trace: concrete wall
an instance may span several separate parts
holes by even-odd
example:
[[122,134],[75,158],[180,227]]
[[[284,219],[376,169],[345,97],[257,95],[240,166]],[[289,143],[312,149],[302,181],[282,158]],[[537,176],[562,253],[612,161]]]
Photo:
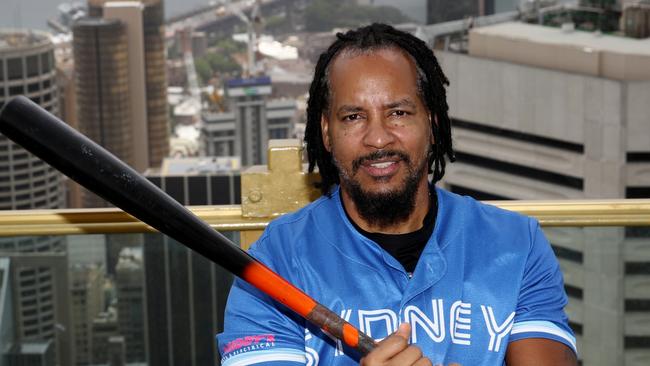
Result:
[[[451,117],[481,124],[585,146],[583,154],[574,154],[543,147],[499,143],[479,134],[473,134],[471,143],[463,137],[468,134],[458,131],[454,141],[460,148],[477,150],[482,140],[485,153],[513,163],[541,168],[547,171],[584,179],[584,192],[560,189],[554,193],[540,187],[538,193],[524,194],[511,197],[524,199],[579,198],[619,198],[624,196],[626,179],[625,162],[628,135],[627,126],[627,116],[630,110],[638,114],[639,122],[635,122],[637,139],[650,138],[650,129],[643,130],[643,111],[648,104],[644,96],[631,101],[627,97],[629,88],[642,89],[645,84],[631,86],[624,82],[532,67],[450,53],[438,52],[441,65],[451,84],[447,91]],[[457,167],[450,167],[450,179],[456,174]],[[528,182],[533,193],[535,182]]]

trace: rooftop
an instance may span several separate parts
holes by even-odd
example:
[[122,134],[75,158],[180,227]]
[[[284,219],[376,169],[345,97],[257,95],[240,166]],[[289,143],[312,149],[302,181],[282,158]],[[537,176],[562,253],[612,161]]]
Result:
[[471,32],[475,33],[531,42],[549,44],[561,46],[569,46],[590,49],[594,51],[605,51],[623,54],[644,55],[650,55],[650,39],[638,39],[619,36],[608,35],[596,32],[590,32],[575,30],[565,30],[558,28],[511,21],[477,28],[473,28]]
[[26,48],[35,46],[39,46],[50,42],[50,34],[40,31],[30,30],[30,31],[10,29],[0,29],[0,51],[8,49]]
[[15,354],[34,354],[38,355],[45,354],[53,341],[49,341],[33,342],[26,342],[22,343],[14,344],[13,349],[11,352]]
[[239,157],[185,157],[183,158],[166,158],[164,159],[160,173],[162,175],[196,175],[212,173],[225,173],[240,170],[240,161]]
[[617,80],[631,81],[650,80],[650,70],[647,66],[650,61],[650,39],[636,39],[591,32],[573,30],[570,25],[564,29],[517,22],[506,22],[472,29],[469,34],[469,55],[525,65]]

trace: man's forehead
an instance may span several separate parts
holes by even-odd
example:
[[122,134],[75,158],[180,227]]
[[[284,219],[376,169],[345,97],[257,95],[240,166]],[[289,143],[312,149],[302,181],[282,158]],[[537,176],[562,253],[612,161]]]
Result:
[[[393,103],[405,99],[413,92],[419,94],[417,66],[410,55],[397,47],[383,47],[363,50],[355,49],[343,50],[330,64],[326,75],[327,79],[329,95],[330,98],[336,97],[341,92],[352,92],[348,88],[352,85],[363,85],[367,88],[373,81],[380,80],[385,82],[392,78],[393,85],[400,89],[399,95],[393,95],[382,103]],[[378,85],[378,92],[383,91]],[[412,84],[405,83],[410,79]]]
[[330,72],[338,61],[348,60],[363,56],[370,57],[376,57],[383,56],[385,59],[387,56],[397,62],[398,59],[405,59],[415,68],[417,68],[417,64],[412,56],[404,50],[394,45],[387,45],[385,46],[381,46],[366,48],[349,47],[339,51],[329,64],[328,69]]

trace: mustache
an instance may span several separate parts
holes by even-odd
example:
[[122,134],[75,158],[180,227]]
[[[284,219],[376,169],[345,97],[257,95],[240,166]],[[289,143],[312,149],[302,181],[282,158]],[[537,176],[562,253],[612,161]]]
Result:
[[352,170],[355,174],[360,167],[364,162],[376,160],[387,158],[392,158],[396,157],[404,161],[408,164],[412,163],[411,162],[409,156],[405,153],[401,151],[395,150],[378,150],[363,156],[356,159],[352,162]]

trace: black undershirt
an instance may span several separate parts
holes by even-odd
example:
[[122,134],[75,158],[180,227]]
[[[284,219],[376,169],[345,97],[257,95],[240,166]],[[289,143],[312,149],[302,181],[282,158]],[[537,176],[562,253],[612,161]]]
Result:
[[433,187],[430,195],[431,201],[430,207],[423,221],[423,226],[419,229],[413,232],[401,234],[394,234],[374,233],[368,232],[360,228],[350,217],[346,212],[349,220],[358,232],[376,243],[395,258],[404,268],[409,273],[413,273],[420,256],[433,232],[435,224],[437,212],[437,198]]

